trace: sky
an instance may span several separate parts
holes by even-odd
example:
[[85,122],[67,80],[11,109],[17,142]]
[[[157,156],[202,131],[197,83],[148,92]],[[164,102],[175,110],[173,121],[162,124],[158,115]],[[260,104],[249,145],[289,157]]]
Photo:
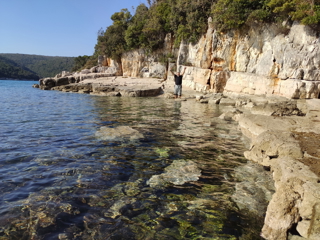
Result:
[[147,4],[147,0],[0,0],[0,53],[9,53],[32,54],[50,56],[63,56],[74,57],[93,54],[95,45],[97,41],[97,33],[101,28],[105,29],[112,24],[111,16],[116,12],[120,12],[122,8],[127,8],[133,16],[135,7],[142,3]]

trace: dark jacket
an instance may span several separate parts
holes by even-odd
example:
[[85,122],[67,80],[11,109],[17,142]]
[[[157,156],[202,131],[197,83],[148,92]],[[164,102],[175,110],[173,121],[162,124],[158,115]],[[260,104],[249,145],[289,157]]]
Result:
[[182,83],[182,77],[184,76],[180,75],[181,76],[174,75],[174,80],[176,85],[181,85]]

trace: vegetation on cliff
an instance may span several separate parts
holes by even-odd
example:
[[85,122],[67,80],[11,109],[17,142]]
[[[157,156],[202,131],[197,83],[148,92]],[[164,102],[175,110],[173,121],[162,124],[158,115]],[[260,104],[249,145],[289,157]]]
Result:
[[[0,77],[13,78],[17,78],[19,79],[28,77],[31,72],[34,76],[30,79],[37,79],[45,77],[52,77],[59,73],[63,71],[70,71],[74,65],[74,57],[57,57],[36,55],[20,54],[0,54],[2,60],[0,66],[0,74],[5,76],[0,76]],[[24,73],[22,74],[23,71],[27,71],[28,73]],[[27,74],[26,77],[22,77],[25,75],[23,74]],[[16,77],[20,75],[21,77]]]
[[320,19],[320,0],[196,0],[147,0],[148,8],[145,4],[141,4],[137,7],[133,17],[127,9],[123,9],[119,12],[114,13],[111,17],[114,23],[105,30],[101,29],[98,33],[97,43],[95,47],[95,52],[93,57],[89,59],[89,63],[82,65],[88,67],[95,64],[93,59],[97,59],[97,55],[103,55],[115,59],[120,59],[122,53],[134,49],[142,48],[151,51],[153,51],[161,48],[164,42],[165,37],[168,33],[172,34],[176,46],[183,40],[194,44],[206,31],[208,18],[212,17],[213,23],[216,29],[221,32],[242,28],[244,26],[250,26],[261,23],[281,23],[285,20],[291,22],[297,20],[304,24],[310,25],[314,27],[319,25]]

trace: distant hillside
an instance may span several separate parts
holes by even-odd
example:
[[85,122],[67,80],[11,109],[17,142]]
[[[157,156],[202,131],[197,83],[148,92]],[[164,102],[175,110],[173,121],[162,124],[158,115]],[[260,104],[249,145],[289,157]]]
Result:
[[0,53],[0,56],[7,58],[14,62],[21,67],[26,68],[30,70],[39,76],[39,78],[49,77],[53,77],[57,74],[63,71],[69,71],[73,68],[74,62],[74,57],[57,57],[36,55],[20,54],[4,54]]
[[15,62],[2,56],[0,56],[0,79],[4,79],[8,78],[15,79],[34,80],[38,80],[39,78],[39,76],[35,73],[29,69],[25,67],[20,66]]

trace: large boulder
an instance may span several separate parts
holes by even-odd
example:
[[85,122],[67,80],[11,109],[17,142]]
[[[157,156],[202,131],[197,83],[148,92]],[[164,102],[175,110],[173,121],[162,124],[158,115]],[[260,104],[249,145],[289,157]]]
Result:
[[56,86],[60,86],[69,84],[70,82],[69,83],[69,78],[67,77],[62,77],[57,79],[56,80]]
[[136,130],[128,126],[120,126],[112,128],[110,127],[101,127],[95,134],[96,137],[101,140],[110,141],[132,140],[137,140],[143,138],[144,136]]
[[187,182],[193,181],[197,181],[201,175],[201,171],[197,166],[197,164],[190,160],[184,161],[186,160],[174,160],[172,164],[165,168],[165,172],[159,175],[155,175],[150,178],[146,183],[152,187],[160,187],[168,185],[166,184],[182,185]]
[[285,131],[281,131],[269,130],[263,132],[256,137],[253,141],[251,145],[250,150],[245,152],[244,154],[246,158],[262,165],[270,167],[272,163],[272,159],[280,157],[291,157],[295,159],[301,158],[303,157],[303,153],[300,147],[299,143],[294,137],[292,133]]
[[44,78],[46,79],[42,79],[38,82],[40,82],[40,89],[45,90],[49,90],[56,86],[56,80],[53,78]]
[[271,172],[264,169],[264,167],[255,163],[248,161],[248,163],[235,169],[235,177],[237,181],[234,194],[232,196],[233,201],[235,201],[240,210],[247,210],[256,214],[260,216],[264,216],[267,209],[268,204],[272,197],[275,191],[274,183],[273,181]]

